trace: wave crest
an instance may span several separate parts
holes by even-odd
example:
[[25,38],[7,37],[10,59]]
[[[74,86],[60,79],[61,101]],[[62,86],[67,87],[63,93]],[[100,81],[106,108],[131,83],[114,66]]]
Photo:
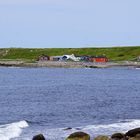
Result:
[[21,121],[9,124],[1,125],[0,126],[0,138],[3,140],[9,140],[13,138],[19,137],[22,132],[22,129],[28,127],[28,123],[27,122],[23,120],[24,121]]

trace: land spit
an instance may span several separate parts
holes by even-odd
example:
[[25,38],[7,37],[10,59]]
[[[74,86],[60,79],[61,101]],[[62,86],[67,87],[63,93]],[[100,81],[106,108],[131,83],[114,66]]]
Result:
[[102,63],[86,62],[77,62],[61,61],[44,61],[30,62],[15,60],[11,60],[9,61],[5,60],[1,60],[0,62],[0,66],[15,67],[41,67],[58,68],[102,68],[119,67],[129,67],[140,68],[140,62],[130,62],[126,61],[120,62],[112,62]]

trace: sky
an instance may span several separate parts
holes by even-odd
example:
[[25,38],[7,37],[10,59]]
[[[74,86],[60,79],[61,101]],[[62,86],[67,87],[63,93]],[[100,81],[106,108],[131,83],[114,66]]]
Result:
[[136,46],[140,45],[140,10],[139,6],[140,4],[140,0],[0,0],[0,48],[18,47],[27,48],[27,47],[32,48],[68,48],[91,47],[99,47],[122,46],[129,46],[133,45]]

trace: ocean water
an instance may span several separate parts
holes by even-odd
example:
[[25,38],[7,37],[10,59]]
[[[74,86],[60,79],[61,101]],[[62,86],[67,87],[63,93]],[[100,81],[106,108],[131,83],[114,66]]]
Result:
[[[31,140],[33,136],[39,133],[43,133],[47,140],[64,140],[70,133],[78,131],[83,131],[89,133],[93,137],[99,134],[105,134],[110,135],[115,132],[125,132],[136,127],[140,127],[140,69],[128,68],[91,69],[76,69],[54,68],[16,68],[0,67],[0,140]],[[63,130],[68,127],[71,127],[71,130]]]

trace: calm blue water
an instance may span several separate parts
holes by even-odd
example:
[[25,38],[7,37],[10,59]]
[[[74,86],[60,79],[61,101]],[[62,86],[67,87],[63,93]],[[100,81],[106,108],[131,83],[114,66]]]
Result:
[[[32,136],[38,133],[42,133],[49,139],[61,139],[65,137],[70,133],[77,130],[75,128],[79,127],[79,129],[84,130],[89,133],[97,131],[96,134],[101,133],[103,129],[99,128],[103,125],[110,132],[117,130],[118,129],[126,132],[127,128],[123,128],[125,125],[133,127],[140,126],[140,70],[132,68],[123,68],[101,69],[76,69],[54,68],[2,68],[1,66],[0,71],[0,137],[3,137],[3,140],[9,140],[12,138],[19,140],[28,140],[32,138]],[[73,129],[66,132],[62,129],[66,127],[73,127]],[[115,125],[118,124],[113,130],[110,125]]]

